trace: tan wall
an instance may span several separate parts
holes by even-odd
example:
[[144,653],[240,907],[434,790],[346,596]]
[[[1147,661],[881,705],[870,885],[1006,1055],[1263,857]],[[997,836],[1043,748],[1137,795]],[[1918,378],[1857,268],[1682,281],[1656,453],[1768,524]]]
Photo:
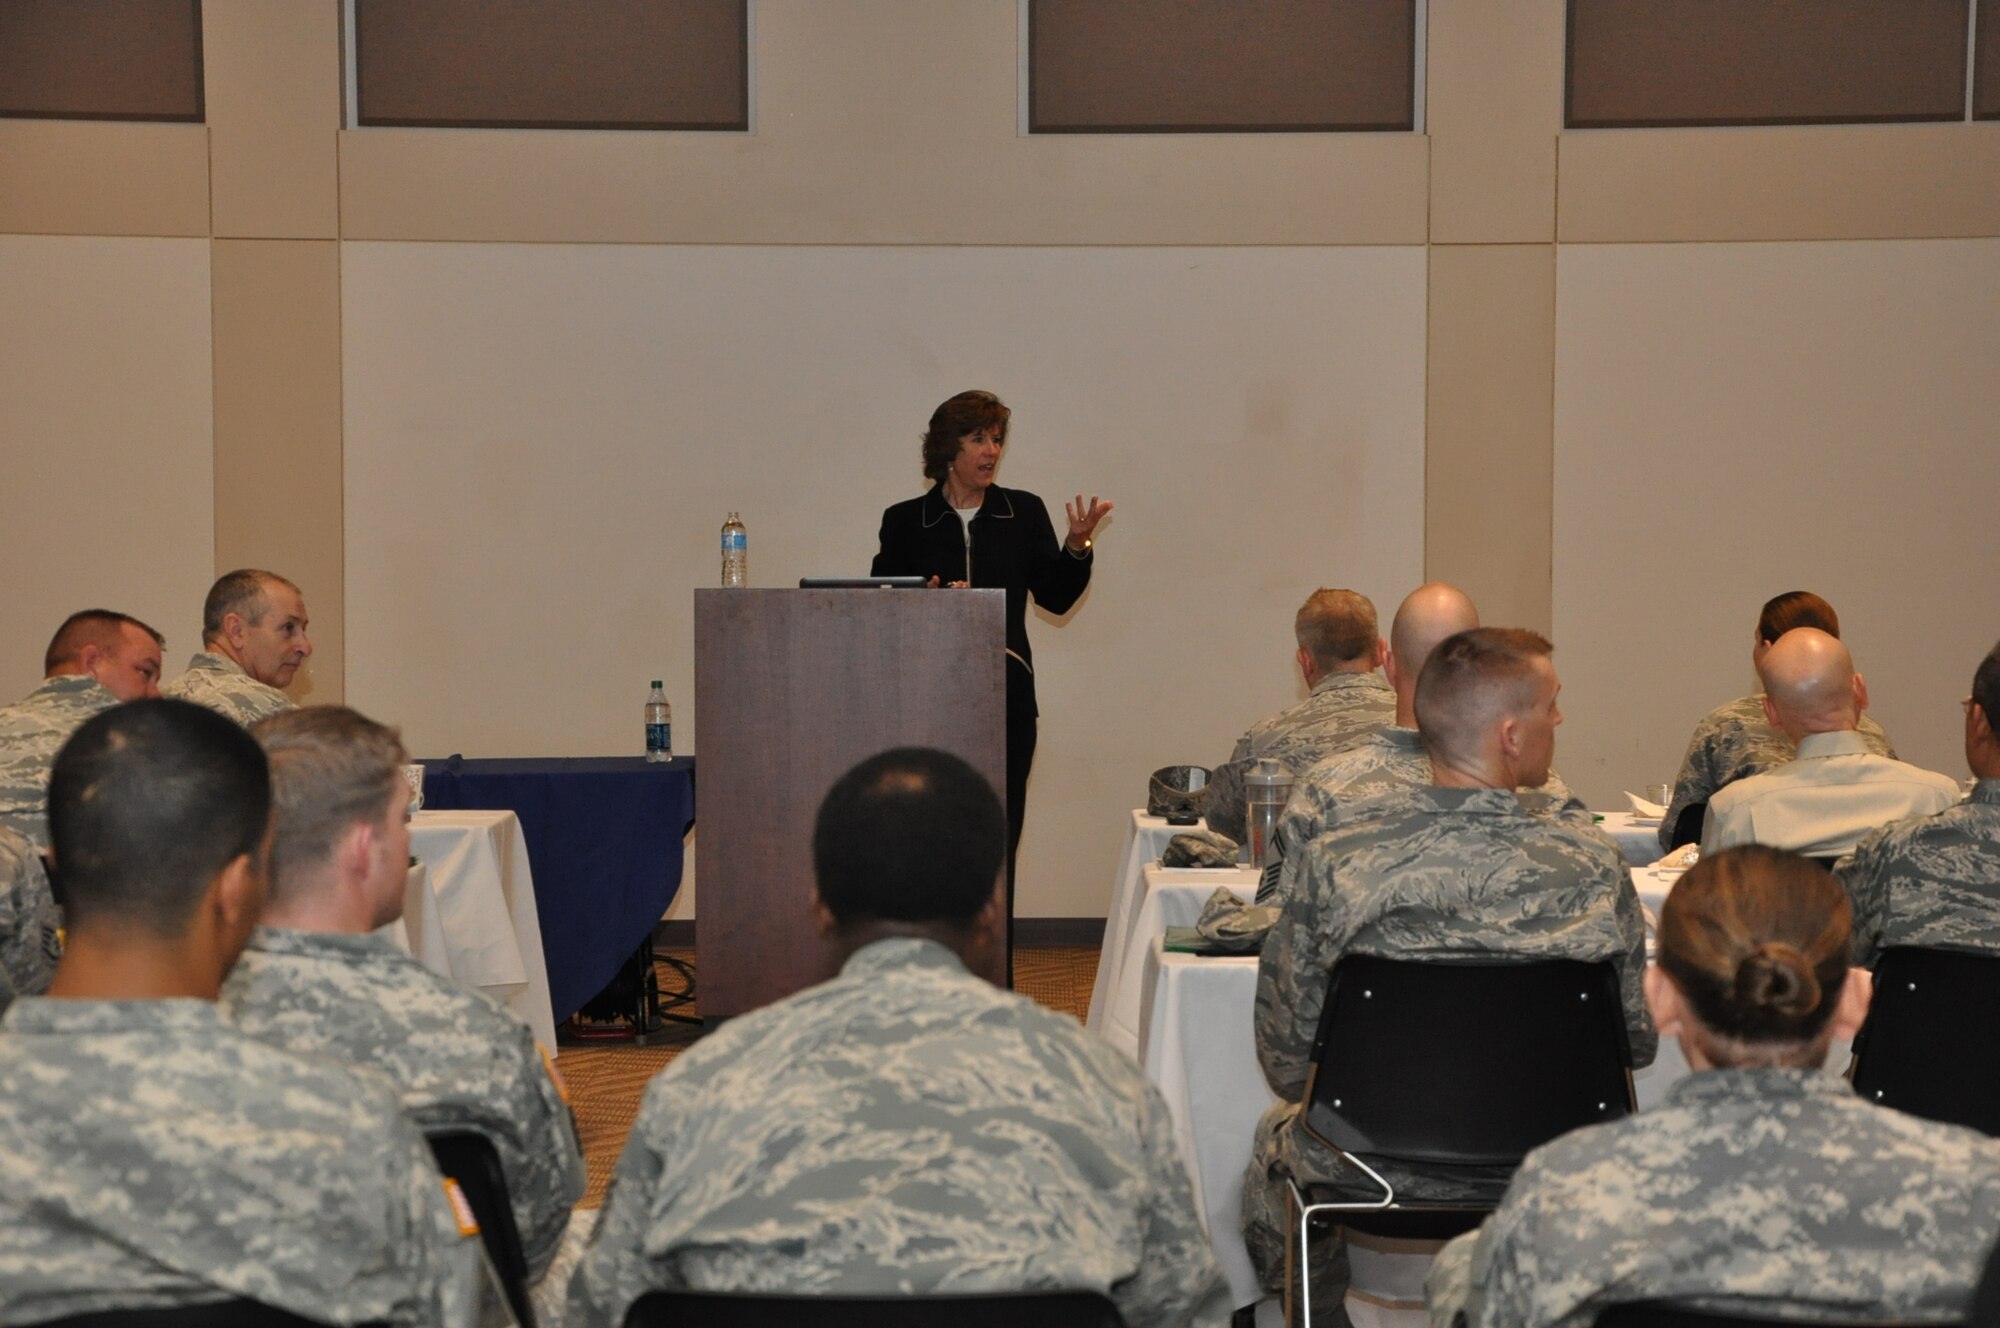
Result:
[[[775,573],[867,543],[875,507],[917,486],[896,459],[929,403],[969,381],[986,381],[1025,408],[1010,480],[1054,492],[1094,469],[1120,504],[1100,584],[1071,623],[1039,626],[1053,698],[1029,831],[1048,885],[1027,887],[1026,913],[1085,914],[1100,909],[1118,827],[1060,811],[1100,787],[1107,807],[1131,800],[1156,750],[1213,760],[1247,719],[1292,695],[1275,607],[1319,581],[1352,581],[1393,601],[1391,573],[1346,561],[1347,530],[1267,559],[1239,550],[1264,530],[1247,476],[1272,462],[1400,512],[1399,466],[1416,464],[1403,382],[1415,376],[1424,439],[1421,548],[1428,571],[1464,580],[1494,619],[1555,626],[1573,705],[1563,764],[1593,798],[1657,777],[1672,735],[1739,684],[1742,623],[1770,591],[1833,576],[1850,633],[1877,641],[1876,703],[1911,753],[1948,765],[1953,719],[1929,704],[1941,677],[1896,661],[1961,653],[1925,626],[1963,615],[1900,550],[1982,545],[1976,521],[1874,477],[1883,434],[1927,430],[1911,455],[1921,475],[1971,459],[1991,404],[1977,378],[1942,370],[1992,343],[1985,248],[1956,241],[2000,233],[2000,124],[1562,133],[1562,0],[1430,0],[1425,135],[1020,136],[1016,0],[760,0],[755,9],[754,133],[741,135],[342,131],[337,0],[206,0],[208,126],[0,122],[0,342],[37,352],[4,368],[0,442],[25,456],[50,434],[93,438],[92,469],[52,468],[4,537],[37,554],[86,509],[75,474],[141,474],[173,496],[173,520],[136,501],[103,552],[55,560],[10,622],[128,593],[189,624],[200,579],[237,560],[270,562],[305,582],[319,649],[310,699],[333,699],[396,664],[399,688],[448,694],[456,749],[558,733],[575,747],[622,742],[631,703],[618,679],[653,646],[618,624],[587,624],[616,647],[604,683],[520,678],[490,608],[411,625],[387,610],[394,575],[421,580],[435,561],[403,489],[496,418],[494,397],[547,428],[520,442],[535,474],[550,448],[593,446],[599,474],[620,474],[648,437],[675,444],[668,557],[633,548],[663,614],[703,576],[714,524],[747,486],[778,494],[801,472],[844,476],[838,502],[816,523],[779,504],[753,529],[760,568]],[[1797,566],[1741,557],[1741,521],[1778,549],[1816,548],[1816,512],[1779,500],[1744,511],[1690,499],[1707,464],[1749,481],[1791,460],[1772,430],[1777,418],[1821,424],[1834,471],[1871,476],[1869,577],[1838,557]],[[560,520],[509,525],[489,550],[536,585],[577,556],[560,532],[588,519],[555,503]],[[654,360],[673,335],[736,353],[698,392]],[[1658,611],[1663,542],[1706,595],[1701,612]],[[426,351],[437,373],[416,389],[381,363],[387,346]],[[577,358],[616,327],[630,331],[623,378]],[[1120,428],[1153,417],[1146,393],[1193,403],[1132,448]],[[1630,459],[1634,434],[1681,449],[1696,474]],[[200,244],[201,321],[181,286],[198,268],[140,236]],[[1225,355],[1238,328],[1285,359],[1270,373]],[[1750,308],[1729,285],[1763,264],[1790,275]],[[449,640],[436,668],[410,669],[403,628]],[[1884,412],[1814,413],[1851,380]],[[1949,319],[1903,297],[1903,281],[1939,281]],[[86,311],[108,330],[66,338],[49,305]],[[822,394],[790,416],[772,405],[802,372]],[[1727,363],[1706,352],[1739,321],[1760,335]],[[122,340],[133,319],[170,308],[172,335]],[[1606,697],[1655,697],[1644,724],[1610,718]],[[494,390],[494,369],[547,339],[546,354]],[[393,266],[447,307],[379,288]],[[1229,644],[1190,652],[1161,625],[1213,633]],[[436,444],[437,456],[375,455],[393,438]],[[1746,365],[1800,386],[1777,394],[1741,378]],[[1347,390],[1363,368],[1391,375],[1381,392]],[[1809,372],[1866,352],[1858,378]],[[1155,721],[1105,720],[1108,695]],[[472,472],[478,502],[504,508],[507,496]],[[521,292],[479,284],[494,269],[528,282]],[[1659,420],[1715,432],[1665,440]],[[1075,290],[1037,284],[1064,262]],[[514,311],[538,293],[547,326]],[[563,640],[565,621],[519,628]],[[1598,616],[1622,588],[1635,608]],[[1635,630],[1668,620],[1671,644]]]

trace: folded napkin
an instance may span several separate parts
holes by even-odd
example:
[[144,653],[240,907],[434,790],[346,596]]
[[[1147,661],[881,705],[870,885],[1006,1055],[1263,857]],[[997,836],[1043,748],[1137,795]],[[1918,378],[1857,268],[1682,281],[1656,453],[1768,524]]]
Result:
[[1630,804],[1633,814],[1640,819],[1663,820],[1668,808],[1643,798],[1627,790],[1624,794]]

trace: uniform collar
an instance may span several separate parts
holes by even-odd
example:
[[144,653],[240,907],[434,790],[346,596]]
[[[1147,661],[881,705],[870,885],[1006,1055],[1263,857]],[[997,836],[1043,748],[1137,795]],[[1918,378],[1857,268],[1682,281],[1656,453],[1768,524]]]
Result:
[[59,675],[45,678],[29,696],[88,696],[108,707],[117,703],[117,698],[89,673]]
[[841,968],[841,977],[863,978],[873,975],[883,975],[910,968],[967,971],[961,958],[953,951],[937,941],[918,937],[891,937],[869,943],[850,956]]
[[1429,785],[1414,790],[1416,804],[1422,810],[1433,813],[1496,816],[1518,816],[1524,814],[1524,808],[1520,798],[1514,790],[1494,788],[1472,788]]
[[1379,732],[1376,736],[1377,740],[1396,751],[1418,754],[1427,754],[1419,730],[1413,727],[1392,726]]
[[1371,684],[1387,687],[1378,673],[1372,670],[1363,672],[1347,671],[1337,671],[1326,675],[1311,687],[1310,694],[1315,696],[1334,689],[1373,688]]
[[218,652],[202,651],[192,656],[187,667],[189,671],[200,670],[233,673],[248,677],[247,670],[231,658]]
[[18,1035],[50,1034],[69,1037],[108,1033],[142,1033],[147,1034],[197,1032],[222,1029],[224,1023],[214,1002],[195,998],[136,1000],[103,1000],[36,997],[22,997],[9,1008],[3,1020],[6,1032]]
[[1666,1091],[1665,1105],[1682,1106],[1747,1099],[1804,1101],[1809,1099],[1830,1100],[1853,1097],[1853,1090],[1845,1080],[1823,1070],[1774,1067],[1703,1070],[1687,1074]]
[[[973,519],[1010,519],[1015,515],[1009,491],[996,484],[988,487],[981,507]],[[927,529],[955,512],[945,497],[943,482],[938,482],[925,494],[921,504],[922,524]]]
[[1976,782],[1967,800],[1973,803],[1985,805],[2000,805],[2000,778],[1984,778]]
[[1797,760],[1803,760],[1850,755],[1864,755],[1870,753],[1866,741],[1855,729],[1807,734],[1797,744]]
[[260,926],[253,931],[246,946],[248,950],[269,954],[321,957],[351,958],[401,952],[390,941],[375,933],[333,933]]

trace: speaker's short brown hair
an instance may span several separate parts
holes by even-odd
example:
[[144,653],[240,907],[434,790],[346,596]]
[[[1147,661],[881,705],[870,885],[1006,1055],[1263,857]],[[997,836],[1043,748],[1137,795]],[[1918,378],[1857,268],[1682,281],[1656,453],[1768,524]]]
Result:
[[326,860],[349,827],[360,821],[379,822],[393,793],[404,788],[400,767],[408,759],[397,731],[344,706],[315,706],[281,711],[258,722],[251,730],[267,755],[271,774],[274,825],[270,895],[273,902],[293,895],[300,872]]

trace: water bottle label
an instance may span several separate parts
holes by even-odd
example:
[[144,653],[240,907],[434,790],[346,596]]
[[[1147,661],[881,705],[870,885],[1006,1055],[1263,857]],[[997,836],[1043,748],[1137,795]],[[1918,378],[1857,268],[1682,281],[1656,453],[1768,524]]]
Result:
[[660,723],[646,725],[646,740],[648,752],[671,752],[671,723]]
[[721,538],[722,547],[725,552],[747,551],[747,531],[742,530],[724,531]]

